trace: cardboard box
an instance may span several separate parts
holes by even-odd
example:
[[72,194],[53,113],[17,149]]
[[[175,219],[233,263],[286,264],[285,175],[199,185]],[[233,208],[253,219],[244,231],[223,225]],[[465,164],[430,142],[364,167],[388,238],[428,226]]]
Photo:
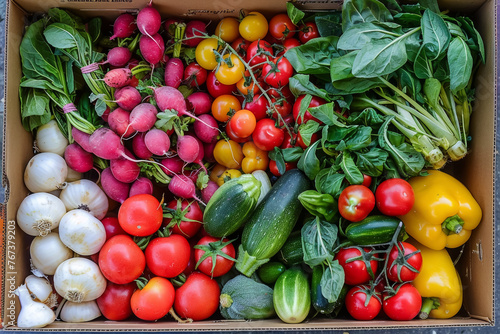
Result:
[[[416,320],[407,322],[385,321],[362,322],[339,319],[319,319],[296,325],[286,324],[277,319],[262,321],[205,321],[188,324],[179,324],[171,320],[148,323],[137,321],[120,322],[100,321],[78,324],[57,322],[44,329],[49,330],[168,330],[173,331],[224,330],[283,330],[344,329],[461,326],[494,326],[494,237],[495,229],[494,218],[495,198],[494,194],[495,166],[496,96],[497,92],[496,79],[496,8],[494,0],[446,0],[441,2],[441,8],[466,13],[473,18],[484,39],[487,53],[487,62],[478,72],[476,83],[476,102],[471,124],[472,141],[470,154],[462,161],[453,164],[455,175],[459,177],[471,191],[480,204],[484,213],[483,220],[468,242],[458,268],[461,276],[464,288],[464,312],[458,317],[446,320]],[[3,236],[5,248],[2,288],[2,319],[7,330],[17,329],[14,325],[19,311],[19,301],[13,294],[13,290],[22,283],[29,272],[29,249],[30,239],[19,230],[14,222],[17,208],[28,192],[23,183],[23,171],[32,154],[32,137],[21,127],[18,91],[21,74],[19,47],[23,33],[26,14],[47,11],[50,7],[61,7],[75,10],[77,14],[87,16],[100,15],[111,20],[120,13],[144,7],[149,0],[12,0],[8,2],[7,25],[6,85],[4,178],[7,188],[6,217]],[[237,16],[240,10],[261,10],[267,15],[285,11],[285,0],[254,0],[250,1],[236,0],[201,1],[197,0],[171,1],[158,1],[154,5],[164,16],[195,17],[216,20],[229,15]],[[325,1],[303,0],[296,3],[304,8],[317,9],[340,8],[341,3],[334,0]]]

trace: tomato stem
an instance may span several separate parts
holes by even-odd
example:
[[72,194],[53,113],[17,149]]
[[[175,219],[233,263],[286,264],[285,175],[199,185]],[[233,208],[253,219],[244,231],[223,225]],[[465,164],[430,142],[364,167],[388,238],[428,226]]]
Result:
[[175,312],[173,308],[172,307],[169,311],[169,314],[179,323],[190,323],[194,321],[190,318],[183,319],[178,316]]

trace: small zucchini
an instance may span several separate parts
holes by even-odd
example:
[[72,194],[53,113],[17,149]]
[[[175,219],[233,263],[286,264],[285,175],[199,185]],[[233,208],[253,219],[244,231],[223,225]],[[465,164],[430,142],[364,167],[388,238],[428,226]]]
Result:
[[370,216],[358,222],[349,224],[344,231],[346,237],[353,245],[372,245],[386,243],[391,241],[400,224],[402,225],[398,239],[399,240],[404,240],[406,235],[405,229],[400,219],[395,217],[380,215],[373,215],[375,216]]
[[303,257],[304,255],[302,247],[301,235],[301,231],[300,230],[292,232],[281,249],[277,255],[277,259],[284,264],[290,267],[299,264],[303,262]]
[[282,275],[281,274],[275,284],[273,299],[276,313],[281,320],[286,323],[299,323],[305,320],[309,313],[311,305],[310,285],[306,274],[300,267],[296,266],[286,270]]
[[311,295],[312,305],[314,309],[318,312],[322,314],[328,314],[332,313],[337,303],[331,303],[323,296],[322,289],[320,283],[324,272],[324,268],[321,264],[313,268],[311,282]]

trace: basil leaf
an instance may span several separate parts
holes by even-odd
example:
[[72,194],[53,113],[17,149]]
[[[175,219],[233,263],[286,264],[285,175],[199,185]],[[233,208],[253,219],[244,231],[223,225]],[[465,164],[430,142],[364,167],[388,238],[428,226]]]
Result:
[[339,127],[345,127],[345,125],[339,121],[339,115],[335,112],[334,107],[335,103],[331,102],[329,103],[323,104],[319,106],[310,108],[309,109],[310,114],[327,125],[335,125]]
[[346,140],[346,148],[351,151],[356,151],[364,148],[370,145],[372,141],[371,142],[372,128],[369,126],[356,126],[356,132],[348,138]]
[[296,72],[306,74],[329,74],[331,58],[340,56],[340,55],[337,49],[337,45],[338,37],[334,36],[327,37],[323,37],[315,38],[302,45],[290,49],[285,53],[285,57],[290,61]]
[[465,88],[469,82],[472,74],[473,63],[472,56],[470,52],[469,48],[464,40],[460,37],[455,37],[451,42],[448,51],[448,63],[450,74],[450,86],[451,90],[455,93],[460,90]]
[[309,78],[309,75],[301,74],[297,74],[289,79],[289,86],[290,90],[295,97],[308,94],[320,97],[328,101],[331,100],[330,95],[326,90],[319,88],[312,83]]
[[316,150],[320,142],[321,141],[317,141],[307,148],[304,153],[299,160],[297,167],[304,172],[309,179],[314,180],[314,179],[320,170],[320,162],[316,154]]
[[384,169],[384,165],[388,157],[388,153],[380,148],[374,147],[367,152],[354,152],[356,155],[356,164],[362,173],[370,176],[375,177],[382,175]]
[[421,16],[419,11],[416,13],[408,13],[410,12],[397,13],[394,17],[394,22],[397,23],[406,28],[413,28],[419,26],[420,26],[421,20]]
[[345,33],[351,26],[358,24],[368,22],[377,22],[392,21],[392,15],[388,9],[379,1],[375,0],[347,0],[343,2],[342,13],[342,29]]
[[330,304],[336,302],[339,297],[345,282],[345,274],[343,268],[339,263],[337,259],[328,265],[328,266],[325,270],[321,279],[320,284],[323,296],[327,299]]
[[315,15],[315,21],[320,37],[335,36],[340,36],[342,33],[342,25],[341,20],[342,22],[341,11],[325,14]]
[[296,147],[282,149],[281,152],[282,150],[283,157],[286,162],[294,162],[298,161],[304,152],[304,150],[300,147],[296,146]]
[[396,28],[390,31],[382,27],[374,22],[367,22],[359,24],[352,26],[340,36],[337,46],[338,49],[345,50],[358,50],[362,48],[373,41],[384,38],[388,38],[392,39],[401,35],[401,34],[396,33]]
[[342,155],[342,160],[341,165],[340,165],[346,177],[346,180],[351,184],[361,184],[363,181],[363,176],[359,169],[355,164],[353,159],[348,151],[344,151]]
[[338,198],[343,188],[345,178],[345,174],[335,172],[335,168],[327,168],[320,171],[317,176],[315,180],[315,187],[320,193],[329,194],[335,198]]
[[305,15],[305,13],[297,8],[292,2],[287,2],[286,6],[287,10],[287,14],[290,19],[294,25],[296,25],[302,20]]
[[308,147],[311,143],[312,136],[318,131],[320,127],[319,123],[313,120],[308,120],[305,124],[301,124],[299,127],[299,132],[303,142]]
[[286,167],[284,157],[282,151],[279,147],[275,147],[274,150],[269,152],[269,159],[273,160],[276,162],[276,166],[278,170],[278,172],[282,175],[286,172]]
[[332,59],[330,65],[330,77],[332,82],[339,81],[345,79],[353,78],[352,69],[353,65],[359,50],[357,50],[346,54],[346,55]]
[[435,60],[447,51],[451,38],[451,35],[445,22],[440,15],[428,9],[427,8],[422,17],[422,21],[421,25],[422,31],[423,45],[426,49],[426,55],[431,60]]
[[332,251],[337,238],[338,230],[338,226],[322,220],[317,217],[305,223],[301,230],[301,239],[304,256],[304,262],[310,266],[311,268],[324,262],[325,260],[332,261],[333,257]]
[[364,93],[374,88],[384,86],[383,82],[378,78],[350,78],[348,79],[340,80],[332,83],[335,90],[333,93],[341,95],[358,94]]
[[304,96],[304,98],[300,101],[299,106],[299,112],[297,118],[299,120],[302,122],[304,122],[304,117],[307,110],[312,100],[312,96],[309,94],[308,94]]
[[384,119],[375,109],[371,108],[365,108],[361,113],[357,112],[349,114],[348,123],[355,125],[362,125],[369,126],[373,128],[379,128],[384,121]]

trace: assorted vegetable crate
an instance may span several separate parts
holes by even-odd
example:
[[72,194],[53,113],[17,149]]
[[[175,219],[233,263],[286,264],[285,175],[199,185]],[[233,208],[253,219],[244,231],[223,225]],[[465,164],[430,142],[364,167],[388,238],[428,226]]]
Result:
[[165,2],[48,2],[24,0],[8,3],[6,88],[5,171],[7,186],[2,318],[5,329],[40,328],[55,330],[205,330],[334,329],[457,326],[488,326],[493,324],[494,146],[496,131],[495,1],[440,1],[350,0],[326,5],[321,1],[255,1],[249,6],[208,4],[195,0],[173,5]]

